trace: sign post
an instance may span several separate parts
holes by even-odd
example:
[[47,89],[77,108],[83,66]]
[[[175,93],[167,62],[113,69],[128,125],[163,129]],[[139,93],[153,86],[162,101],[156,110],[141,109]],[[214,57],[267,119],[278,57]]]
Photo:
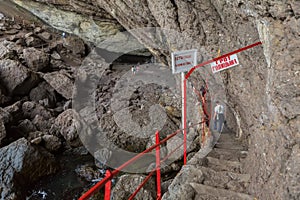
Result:
[[186,88],[187,84],[186,83],[185,72],[188,71],[195,66],[196,66],[197,62],[197,51],[198,50],[195,49],[191,50],[187,50],[183,51],[175,52],[171,54],[172,60],[172,70],[173,74],[180,73],[181,73],[181,77],[182,105],[182,126],[184,137],[184,165],[186,164],[187,158],[186,159],[187,153],[187,122],[186,124],[187,119],[186,110],[187,112],[186,103],[187,96],[186,92]]

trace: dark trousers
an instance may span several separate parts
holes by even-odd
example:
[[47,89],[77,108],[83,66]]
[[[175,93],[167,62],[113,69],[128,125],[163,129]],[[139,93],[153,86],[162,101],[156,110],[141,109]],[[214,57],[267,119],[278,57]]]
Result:
[[218,114],[216,118],[215,120],[214,118],[214,130],[216,130],[220,133],[222,131],[222,127],[224,122],[224,114]]

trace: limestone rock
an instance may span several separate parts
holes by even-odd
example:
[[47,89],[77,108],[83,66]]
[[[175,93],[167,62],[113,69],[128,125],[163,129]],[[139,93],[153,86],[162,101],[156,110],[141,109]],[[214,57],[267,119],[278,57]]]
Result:
[[0,184],[1,198],[4,199],[20,199],[27,195],[22,192],[27,188],[33,183],[41,178],[41,177],[52,174],[57,171],[57,166],[54,157],[48,153],[40,149],[31,146],[27,140],[22,138],[7,146],[0,149],[0,159],[1,163],[0,167],[1,175],[0,173],[1,186]]
[[68,143],[70,145],[73,147],[78,147],[82,145],[79,136],[80,130],[82,127],[81,123],[78,119],[78,115],[75,110],[69,109],[62,113],[56,118],[54,123],[50,130],[51,134],[62,135]]
[[[114,188],[113,189],[113,194],[115,194],[113,198],[113,199],[118,200],[122,200],[128,198],[128,194],[132,194],[136,189],[143,181],[146,177],[142,175],[122,175],[117,182]],[[136,199],[147,200],[151,200],[156,199],[154,191],[155,191],[155,184],[153,178],[152,180],[150,179],[146,185],[142,188],[136,196]]]
[[49,67],[48,66],[50,62],[49,55],[44,52],[45,51],[38,50],[34,48],[27,48],[23,50],[23,52],[24,58],[28,66],[31,70],[36,71],[34,72],[40,71],[47,67]]
[[68,74],[63,71],[59,71],[61,72],[54,72],[46,74],[45,74],[43,78],[60,94],[67,99],[71,99],[72,97],[73,89],[73,85],[74,83]]
[[25,94],[27,93],[37,84],[38,80],[37,76],[29,71],[28,69],[18,62],[16,61],[10,60],[4,59],[6,60],[0,60],[0,76],[1,82],[7,89],[10,93],[17,94]]

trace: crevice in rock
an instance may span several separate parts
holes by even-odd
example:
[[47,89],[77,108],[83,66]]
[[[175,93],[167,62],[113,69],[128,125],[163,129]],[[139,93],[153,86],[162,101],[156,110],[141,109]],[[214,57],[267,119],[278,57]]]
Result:
[[176,5],[176,0],[170,0],[170,1],[174,7],[174,12],[176,13],[175,20],[177,24],[180,31],[181,31],[181,27],[179,19],[178,8],[177,3]]

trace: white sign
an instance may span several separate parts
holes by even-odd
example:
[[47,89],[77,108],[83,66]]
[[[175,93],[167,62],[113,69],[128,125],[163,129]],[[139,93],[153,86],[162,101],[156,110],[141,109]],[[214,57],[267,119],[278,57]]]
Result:
[[216,73],[223,70],[230,68],[239,64],[238,58],[236,54],[233,54],[233,55],[225,57],[216,61],[212,63],[211,64],[211,68],[213,73]]
[[196,66],[197,60],[197,49],[194,49],[190,50],[183,50],[185,51],[174,52],[171,54],[172,58],[172,70],[173,74],[183,72],[189,71],[192,67]]

